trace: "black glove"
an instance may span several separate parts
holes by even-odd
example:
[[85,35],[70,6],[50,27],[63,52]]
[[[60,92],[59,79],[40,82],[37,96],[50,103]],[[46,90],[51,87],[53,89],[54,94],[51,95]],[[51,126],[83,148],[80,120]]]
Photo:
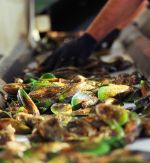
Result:
[[84,35],[75,40],[71,41],[68,43],[66,43],[56,50],[46,61],[44,66],[45,66],[47,70],[51,70],[56,68],[70,66],[68,65],[78,66],[83,64],[88,58],[94,50],[96,46],[97,42],[93,37],[88,34],[84,34]]
[[[99,42],[98,43],[95,49],[96,51],[107,48],[108,49],[111,47],[114,41],[119,35],[121,31],[119,29],[115,29],[110,33],[103,39]],[[105,45],[103,48],[104,43]]]

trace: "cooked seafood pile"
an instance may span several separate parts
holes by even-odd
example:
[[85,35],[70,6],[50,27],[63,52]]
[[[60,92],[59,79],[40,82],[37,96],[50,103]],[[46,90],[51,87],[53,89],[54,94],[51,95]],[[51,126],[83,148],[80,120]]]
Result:
[[[1,149],[0,154],[0,162],[8,162],[28,163],[29,161],[43,163],[55,163],[59,162],[64,163],[98,163],[96,162],[111,163],[117,162],[126,163],[126,162],[143,163],[150,162],[150,158],[148,154],[137,151],[130,151],[126,149],[126,145],[140,138],[150,136],[150,127],[149,123],[150,117],[150,100],[149,83],[140,72],[135,72],[131,74],[123,74],[112,77],[110,74],[126,68],[132,65],[120,58],[111,64],[100,61],[93,60],[86,65],[82,69],[74,67],[61,68],[50,72],[27,72],[24,77],[16,79],[14,83],[7,83],[2,84],[1,93],[0,116],[0,144]],[[27,137],[29,141],[18,142],[17,138],[19,134]]]

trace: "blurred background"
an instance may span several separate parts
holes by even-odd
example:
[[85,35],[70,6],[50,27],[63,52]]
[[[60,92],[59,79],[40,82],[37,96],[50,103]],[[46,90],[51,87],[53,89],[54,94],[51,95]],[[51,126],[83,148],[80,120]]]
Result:
[[[102,1],[96,0],[59,0],[1,0],[0,3],[0,56],[7,55],[9,54],[17,43],[20,37],[27,37],[28,33],[32,31],[33,32],[35,28],[43,32],[47,30],[67,31],[71,31],[80,29],[84,29],[99,10],[104,4],[108,0],[100,0]],[[34,20],[34,13],[37,16]]]
[[[8,74],[8,77],[11,78],[10,74],[16,76],[18,69],[18,64],[23,69],[30,60],[30,57],[33,57],[34,51],[38,51],[40,53],[42,49],[49,51],[50,48],[54,48],[56,44],[68,35],[70,35],[70,38],[78,37],[81,34],[76,31],[83,31],[88,26],[98,13],[109,0],[0,0],[0,72],[1,76],[5,76],[5,74]],[[110,35],[108,38],[101,42],[98,51],[100,48],[104,56],[109,50],[113,51],[113,54],[120,54],[124,53],[135,54],[134,60],[138,59],[140,65],[144,67],[142,63],[149,60],[150,52],[149,48],[150,42],[149,40],[150,36],[150,10],[146,7],[142,12],[134,21],[121,31],[118,37]],[[108,48],[107,45],[114,40],[112,47],[113,48]],[[16,65],[15,66],[12,74],[12,65]],[[144,68],[148,71],[150,71],[149,67]],[[142,62],[140,61],[145,57],[145,61]],[[10,72],[6,73],[9,68]],[[46,53],[45,56],[49,54]],[[65,32],[58,32],[63,31]]]
[[0,3],[0,54],[3,55],[7,55],[13,48],[17,42],[19,38],[20,37],[27,34],[27,21],[26,16],[27,4],[26,0],[1,0]]
[[[50,30],[57,31],[73,31],[84,30],[108,0],[0,0],[0,57],[1,57],[10,53],[21,37],[22,38],[26,38],[30,35],[31,43],[33,38],[38,41],[39,39],[39,33],[37,32],[43,33]],[[140,22],[145,30],[142,31],[148,31],[149,27],[148,18],[150,13],[146,14],[137,20],[140,27]],[[145,20],[146,24],[147,25],[143,25]],[[147,35],[150,33],[148,32],[145,34]]]

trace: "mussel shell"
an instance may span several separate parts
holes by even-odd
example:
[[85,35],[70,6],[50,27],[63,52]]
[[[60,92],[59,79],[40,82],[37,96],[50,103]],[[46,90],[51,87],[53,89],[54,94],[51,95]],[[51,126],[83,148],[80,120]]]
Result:
[[150,136],[150,122],[149,124],[150,118],[149,117],[145,117],[143,118],[142,118],[143,132],[145,133],[142,133],[146,136]]
[[36,89],[44,87],[44,88],[49,87],[58,87],[62,88],[66,86],[66,84],[60,80],[61,81],[52,81],[46,80],[42,80],[40,81],[36,81],[32,83],[32,88],[33,90]]
[[48,141],[61,141],[63,139],[64,135],[63,129],[60,125],[57,119],[55,118],[51,118],[42,122],[37,126],[37,130],[39,134],[42,138],[43,140]]
[[21,88],[25,88],[29,85],[26,84],[18,83],[9,83],[11,84],[6,84],[3,86],[3,90],[7,92],[7,93],[12,95],[16,95],[19,89]]
[[18,100],[19,101],[21,106],[24,106],[26,110],[27,110],[29,114],[37,115],[41,114],[40,113],[37,107],[33,101],[30,97],[23,89],[19,89],[18,92],[17,96]]
[[38,99],[50,97],[55,95],[60,92],[61,88],[59,87],[41,87],[43,88],[38,88],[34,90],[32,90],[29,94],[30,97],[33,98]]
[[0,119],[3,118],[11,118],[12,116],[11,112],[3,111],[5,110],[0,110]]
[[56,103],[51,106],[51,111],[55,114],[71,114],[72,112],[72,106],[70,104]]
[[99,100],[103,100],[102,101],[107,99],[111,97],[114,97],[120,94],[125,93],[130,91],[130,87],[126,85],[116,85],[110,84],[112,85],[104,86],[100,87],[98,91],[98,96]]
[[56,78],[54,74],[50,73],[47,73],[43,74],[40,78],[40,80],[47,80]]
[[18,113],[15,117],[16,120],[23,123],[24,124],[32,128],[33,128],[38,124],[44,120],[44,117],[40,116],[34,116],[34,115],[21,112],[22,113]]
[[112,120],[116,120],[120,125],[123,125],[128,122],[128,110],[126,110],[122,107],[118,105],[110,105],[102,104],[98,104],[96,107],[96,113],[99,117],[102,120],[107,123],[108,122]]
[[68,86],[59,96],[59,99],[62,103],[65,99],[70,98],[76,94],[76,93],[84,91],[91,91],[89,90],[95,91],[96,87],[96,85],[97,83],[93,81],[83,81],[85,82],[73,83],[69,85]]
[[82,92],[77,92],[72,98],[71,103],[72,107],[75,107],[80,105],[84,108],[94,105],[98,102],[98,100],[94,93],[86,91]]
[[2,129],[10,124],[11,124],[14,129],[15,129],[17,134],[27,134],[31,133],[31,129],[27,126],[19,121],[16,120],[11,118],[2,118],[4,119],[0,119],[0,129]]
[[67,128],[68,131],[72,133],[74,133],[79,136],[92,136],[96,135],[97,131],[96,128],[91,125],[88,121],[88,120],[81,119],[77,119],[77,120],[72,121],[68,123]]
[[140,134],[142,129],[142,122],[140,118],[136,113],[132,112],[130,112],[129,116],[129,120],[125,126],[125,130],[124,128],[125,134],[125,138],[128,143],[130,143],[134,141]]
[[[13,141],[15,141],[15,131],[14,126],[13,128],[11,124],[9,124],[5,126],[1,129],[0,130],[0,144],[6,146],[6,143]],[[1,158],[0,161],[1,163]]]
[[57,76],[60,77],[67,79],[71,79],[75,76],[81,74],[80,70],[78,68],[74,67],[73,67],[69,66],[71,67],[66,67],[57,69],[52,72]]

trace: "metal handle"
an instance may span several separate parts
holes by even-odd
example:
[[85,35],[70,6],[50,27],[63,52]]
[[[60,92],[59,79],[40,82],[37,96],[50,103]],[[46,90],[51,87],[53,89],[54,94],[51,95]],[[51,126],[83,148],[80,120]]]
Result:
[[37,43],[40,39],[38,31],[36,30],[35,23],[35,0],[31,0],[27,1],[29,2],[29,40],[30,44],[34,49],[37,45]]

